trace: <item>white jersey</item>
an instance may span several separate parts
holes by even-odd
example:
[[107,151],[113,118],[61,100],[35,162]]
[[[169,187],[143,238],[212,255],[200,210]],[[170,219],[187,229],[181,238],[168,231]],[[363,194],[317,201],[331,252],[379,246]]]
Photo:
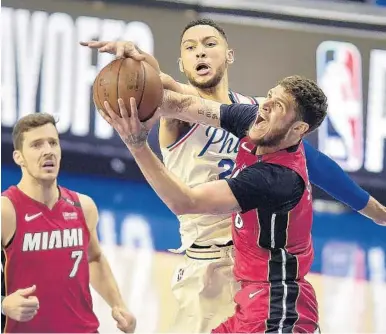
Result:
[[[166,168],[177,176],[187,185],[193,187],[199,184],[215,180],[227,178],[231,175],[234,165],[234,161],[236,157],[240,140],[232,134],[222,129],[212,127],[201,124],[195,124],[184,136],[180,138],[173,144],[161,150]],[[219,245],[225,244],[231,240],[231,214],[217,215],[188,214],[177,216],[180,222],[181,246],[176,252],[181,252],[187,249],[194,243],[202,246]],[[258,104],[255,98],[247,97],[237,93],[230,92],[230,97],[233,103]]]

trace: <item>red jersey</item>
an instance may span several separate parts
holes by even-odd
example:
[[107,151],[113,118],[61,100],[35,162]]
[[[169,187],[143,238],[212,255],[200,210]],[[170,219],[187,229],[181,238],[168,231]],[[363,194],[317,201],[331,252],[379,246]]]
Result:
[[293,153],[286,150],[260,156],[253,154],[254,145],[250,143],[247,138],[243,137],[236,160],[236,166],[233,175],[237,175],[242,169],[262,161],[271,164],[281,165],[295,171],[303,180],[305,184],[305,190],[298,204],[290,211],[282,214],[278,213],[260,212],[256,209],[243,213],[233,214],[233,220],[232,234],[235,247],[235,261],[234,272],[237,280],[248,282],[263,282],[301,279],[309,272],[314,256],[311,236],[312,220],[312,201],[303,144],[301,143]]
[[39,300],[40,307],[36,316],[30,322],[17,322],[7,318],[5,332],[67,332],[88,333],[97,332],[99,323],[93,311],[92,297],[90,293],[89,282],[88,248],[90,239],[90,235],[78,197],[76,193],[65,188],[59,186],[60,196],[58,201],[51,210],[45,205],[32,199],[16,187],[12,186],[1,195],[11,199],[16,213],[16,230],[13,238],[10,243],[5,249],[6,262],[4,272],[7,295],[18,289],[36,285],[36,290],[35,294]]

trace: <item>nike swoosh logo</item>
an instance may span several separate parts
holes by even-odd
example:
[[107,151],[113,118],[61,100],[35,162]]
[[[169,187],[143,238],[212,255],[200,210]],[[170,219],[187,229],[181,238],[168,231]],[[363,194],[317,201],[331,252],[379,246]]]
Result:
[[29,222],[30,221],[34,219],[35,219],[41,215],[42,215],[42,212],[39,212],[39,213],[32,215],[30,215],[26,214],[25,217],[25,221]]
[[249,298],[251,299],[264,290],[262,289],[261,289],[257,291],[249,294]]
[[251,153],[251,149],[248,148],[246,142],[243,142],[241,145],[242,148],[250,153]]

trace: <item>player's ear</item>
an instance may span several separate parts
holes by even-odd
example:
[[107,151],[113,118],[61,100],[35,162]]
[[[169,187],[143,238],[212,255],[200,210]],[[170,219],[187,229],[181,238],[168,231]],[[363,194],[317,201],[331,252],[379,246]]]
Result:
[[304,136],[308,130],[310,125],[302,121],[298,121],[294,123],[293,127],[293,131],[294,131],[300,136]]
[[178,64],[180,72],[184,73],[184,68],[183,63],[181,58],[178,58]]
[[21,153],[22,152],[18,150],[14,150],[13,153],[13,159],[15,163],[21,167],[25,166],[24,165],[24,161],[23,157]]
[[228,49],[226,53],[226,58],[227,64],[233,64],[234,60],[235,60],[234,57],[234,50],[232,49]]

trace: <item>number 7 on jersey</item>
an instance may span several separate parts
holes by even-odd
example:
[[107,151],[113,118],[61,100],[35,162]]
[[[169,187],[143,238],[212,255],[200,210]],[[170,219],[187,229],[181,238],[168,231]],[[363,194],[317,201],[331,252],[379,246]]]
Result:
[[83,256],[83,250],[74,250],[73,252],[72,250],[71,257],[73,259],[75,259],[73,267],[70,274],[69,275],[70,278],[75,277],[76,274],[78,270],[79,264]]

